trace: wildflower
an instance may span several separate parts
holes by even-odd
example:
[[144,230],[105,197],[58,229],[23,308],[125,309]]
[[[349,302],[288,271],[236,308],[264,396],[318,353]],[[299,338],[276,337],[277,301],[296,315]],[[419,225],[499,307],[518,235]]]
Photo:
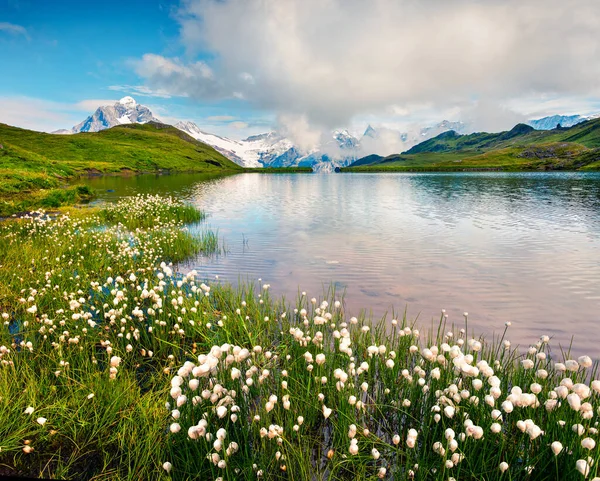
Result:
[[323,409],[323,414],[326,420],[331,414],[332,412],[332,409],[327,407],[324,405],[323,404],[322,411]]
[[451,418],[454,416],[455,412],[455,408],[451,406],[446,406],[444,409],[444,413],[446,417]]
[[39,424],[43,426],[47,421],[47,419],[43,417],[40,417],[36,419],[36,422]]
[[589,473],[590,469],[589,465],[587,461],[582,459],[580,459],[576,461],[576,469],[585,477],[587,477]]
[[568,371],[576,371],[579,369],[579,365],[577,361],[573,360],[568,360],[566,361],[565,362],[565,366]]
[[29,415],[33,413],[34,412],[34,408],[30,406],[25,409],[24,414],[28,414]]
[[581,446],[586,449],[591,450],[595,447],[596,443],[593,439],[588,437],[589,438],[584,438],[581,442]]
[[508,470],[509,466],[508,463],[504,462],[501,462],[499,466],[499,470],[503,473],[507,470]]
[[581,367],[588,368],[592,366],[593,364],[592,360],[589,356],[585,355],[578,358],[578,362]]
[[563,449],[563,444],[558,441],[554,441],[551,445],[551,449],[555,456],[557,456]]
[[579,411],[581,407],[581,401],[580,396],[575,393],[572,393],[567,396],[567,400],[571,408],[575,411]]
[[532,360],[528,359],[525,359],[520,362],[525,370],[528,370],[534,367],[534,363]]
[[373,459],[378,460],[380,456],[380,452],[375,448],[373,448],[371,452]]

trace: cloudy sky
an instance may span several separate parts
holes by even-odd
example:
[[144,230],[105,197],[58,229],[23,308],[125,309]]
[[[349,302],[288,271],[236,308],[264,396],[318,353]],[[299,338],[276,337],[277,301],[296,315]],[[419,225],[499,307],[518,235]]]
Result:
[[183,119],[195,121],[204,130],[239,138],[277,128],[307,147],[319,142],[323,132],[344,127],[358,133],[369,125],[406,130],[417,125],[430,125],[444,119],[468,121],[474,130],[496,131],[509,128],[521,120],[555,114],[600,114],[600,3],[596,0],[417,0],[155,0],[87,2],[76,1],[0,0],[0,122],[46,131],[72,127],[97,107],[129,94],[152,109],[163,120]]

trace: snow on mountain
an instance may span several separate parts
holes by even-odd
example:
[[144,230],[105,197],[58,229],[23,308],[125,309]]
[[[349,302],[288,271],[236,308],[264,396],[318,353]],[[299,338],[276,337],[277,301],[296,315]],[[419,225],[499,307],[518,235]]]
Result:
[[559,123],[563,127],[570,127],[577,124],[590,119],[593,117],[584,117],[580,115],[554,115],[538,119],[532,120],[525,122],[532,127],[537,130],[548,130],[555,129]]
[[[404,151],[421,142],[448,130],[454,130],[460,133],[465,133],[466,125],[460,122],[450,122],[445,120],[436,125],[424,128],[416,127],[406,132],[385,128],[375,128],[369,125],[361,137],[353,136],[348,130],[334,130],[331,136],[317,148],[307,151],[295,145],[293,141],[275,132],[254,135],[242,140],[235,140],[204,131],[192,121],[181,121],[174,126],[196,139],[213,147],[231,160],[242,166],[255,168],[266,167],[309,167],[318,172],[332,172],[337,167],[347,166],[359,158],[372,154],[387,155]],[[82,122],[69,130],[64,129],[53,132],[57,134],[72,134],[82,132],[95,132],[119,125],[134,123],[145,123],[151,121],[159,121],[147,107],[139,104],[129,95],[111,105],[99,107],[96,111]]]
[[196,139],[213,147],[231,160],[245,167],[262,167],[265,165],[271,165],[276,158],[293,148],[292,142],[272,132],[270,133],[252,136],[240,141],[230,139],[202,131],[195,123],[188,121],[175,123],[175,127],[187,133]]
[[95,112],[83,121],[69,130],[63,129],[53,132],[56,134],[73,134],[81,132],[97,132],[118,125],[136,123],[146,123],[150,121],[158,121],[147,107],[139,104],[131,97],[127,96],[111,105],[99,107]]

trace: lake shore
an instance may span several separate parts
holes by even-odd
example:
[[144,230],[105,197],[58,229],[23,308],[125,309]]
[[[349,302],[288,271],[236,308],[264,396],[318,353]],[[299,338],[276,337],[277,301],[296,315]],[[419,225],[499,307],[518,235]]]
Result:
[[199,252],[211,253],[220,248],[218,239],[208,231],[192,235],[185,225],[203,220],[204,214],[172,198],[145,196],[122,201],[89,214],[15,220],[0,226],[0,259],[13,259],[0,269],[0,313],[4,325],[0,335],[2,474],[52,477],[130,479],[310,479],[315,476],[330,479],[554,479],[576,480],[597,475],[596,412],[600,407],[598,360],[551,350],[551,339],[542,332],[529,348],[516,349],[510,341],[510,322],[500,336],[486,340],[471,329],[467,312],[461,323],[449,325],[444,311],[431,330],[421,330],[407,318],[373,320],[346,315],[343,299],[334,292],[319,300],[300,293],[292,304],[270,294],[270,284],[231,286],[176,272],[170,262],[182,261]]

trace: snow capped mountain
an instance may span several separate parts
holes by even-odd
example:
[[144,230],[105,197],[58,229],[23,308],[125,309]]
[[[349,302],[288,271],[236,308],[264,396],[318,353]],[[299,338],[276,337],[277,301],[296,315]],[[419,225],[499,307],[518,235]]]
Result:
[[288,151],[293,148],[292,142],[284,138],[279,136],[274,132],[252,136],[246,139],[238,141],[230,139],[202,131],[195,123],[188,121],[175,123],[175,127],[187,133],[196,139],[213,147],[231,160],[245,167],[262,167],[266,165],[271,166],[277,158]]
[[453,130],[462,133],[468,129],[464,123],[444,121],[433,126],[406,132],[383,128],[374,129],[370,124],[360,138],[353,135],[347,130],[336,130],[331,133],[331,137],[318,148],[310,151],[303,151],[290,140],[274,132],[257,135],[238,141],[205,132],[192,122],[179,122],[175,126],[198,140],[210,145],[227,157],[240,165],[248,167],[310,167],[316,172],[333,172],[336,167],[344,167],[364,156],[375,153],[384,155],[401,152],[444,131]]
[[578,115],[554,115],[534,120],[530,120],[526,123],[532,127],[537,130],[548,130],[555,129],[559,123],[563,127],[570,127],[577,124],[590,119],[593,117],[585,117]]
[[[239,165],[252,168],[269,167],[310,167],[317,172],[332,172],[337,167],[347,166],[359,158],[372,154],[386,155],[402,152],[419,143],[448,130],[454,130],[460,133],[466,133],[467,126],[461,122],[444,121],[426,128],[416,127],[407,132],[384,128],[375,128],[369,125],[362,136],[358,137],[345,130],[336,130],[317,148],[310,150],[300,149],[292,140],[274,132],[251,136],[241,140],[235,140],[204,131],[192,121],[178,121],[174,126],[199,141],[209,145]],[[147,107],[139,104],[129,95],[111,105],[99,107],[91,116],[69,130],[57,130],[54,134],[72,134],[82,132],[96,132],[112,127],[124,124],[159,121]]]
[[138,104],[132,97],[126,96],[116,102],[112,105],[99,107],[93,114],[69,130],[64,129],[52,132],[56,134],[72,134],[82,132],[96,132],[119,125],[134,123],[146,123],[150,121],[158,121],[147,107]]

